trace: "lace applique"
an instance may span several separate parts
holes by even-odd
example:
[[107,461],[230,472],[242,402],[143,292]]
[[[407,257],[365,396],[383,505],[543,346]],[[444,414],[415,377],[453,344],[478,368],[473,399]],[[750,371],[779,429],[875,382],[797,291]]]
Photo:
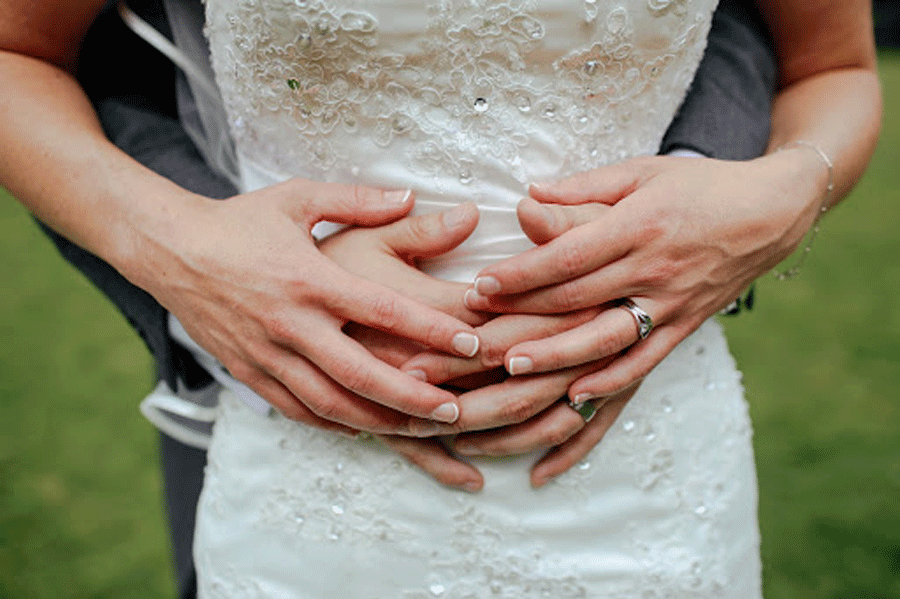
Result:
[[[378,149],[395,146],[407,156],[409,167],[424,175],[451,175],[464,185],[486,175],[478,172],[487,157],[505,166],[517,181],[528,181],[527,164],[545,160],[546,145],[534,143],[535,133],[550,136],[557,160],[555,176],[654,151],[685,90],[701,54],[713,3],[682,0],[648,0],[644,8],[594,0],[583,0],[584,22],[573,21],[567,28],[573,39],[561,39],[558,21],[551,40],[538,1],[447,1],[426,3],[425,31],[385,31],[372,12],[339,8],[338,3],[314,0],[300,2],[247,0],[210,1],[208,11],[214,64],[240,150],[275,172],[329,178],[347,176],[347,165],[360,165],[358,136],[363,135]],[[631,131],[638,115],[646,135],[616,135],[626,124]],[[384,44],[385,37],[399,38],[399,44]],[[581,48],[564,47],[580,38]]]

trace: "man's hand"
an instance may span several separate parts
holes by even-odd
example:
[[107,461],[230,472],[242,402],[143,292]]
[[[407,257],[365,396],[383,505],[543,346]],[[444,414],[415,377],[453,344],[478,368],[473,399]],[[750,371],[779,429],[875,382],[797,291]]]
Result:
[[321,219],[363,226],[379,225],[405,216],[413,204],[408,192],[385,192],[369,188],[311,182],[298,179],[220,202],[197,197],[194,203],[172,203],[171,211],[185,210],[184,218],[166,219],[185,223],[184,228],[153,237],[141,236],[134,251],[146,257],[129,276],[178,317],[192,337],[223,363],[230,372],[290,418],[320,426],[338,423],[354,429],[392,433],[408,433],[410,416],[453,423],[459,414],[455,395],[408,375],[378,359],[341,330],[350,321],[394,334],[418,343],[458,355],[475,355],[479,343],[471,326],[439,310],[431,308],[385,286],[347,272],[319,251],[309,231]]

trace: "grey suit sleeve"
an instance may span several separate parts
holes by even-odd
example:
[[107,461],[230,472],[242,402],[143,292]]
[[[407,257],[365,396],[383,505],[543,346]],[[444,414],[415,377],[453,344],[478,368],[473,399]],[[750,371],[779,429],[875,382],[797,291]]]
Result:
[[746,160],[759,156],[765,148],[769,135],[771,106],[776,84],[776,71],[773,47],[767,30],[752,0],[721,0],[714,15],[706,52],[685,101],[664,137],[660,153],[665,153],[675,148],[691,149],[710,157],[732,160]]

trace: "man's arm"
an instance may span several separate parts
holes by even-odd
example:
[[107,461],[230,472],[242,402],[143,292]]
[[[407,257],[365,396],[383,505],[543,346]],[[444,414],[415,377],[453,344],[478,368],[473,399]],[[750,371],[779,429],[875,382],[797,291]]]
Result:
[[771,37],[753,0],[721,0],[714,15],[706,51],[685,101],[665,135],[660,152],[666,154],[677,148],[689,149],[709,157],[731,160],[747,160],[760,156],[765,149],[769,136],[772,104],[776,83],[775,57]]

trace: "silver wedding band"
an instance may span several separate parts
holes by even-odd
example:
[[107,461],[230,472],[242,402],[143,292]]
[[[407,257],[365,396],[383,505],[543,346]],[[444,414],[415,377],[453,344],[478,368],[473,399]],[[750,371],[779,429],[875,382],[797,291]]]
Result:
[[634,318],[637,325],[639,338],[642,340],[646,338],[654,328],[654,324],[650,315],[638,306],[629,298],[623,298],[619,305],[630,313]]

